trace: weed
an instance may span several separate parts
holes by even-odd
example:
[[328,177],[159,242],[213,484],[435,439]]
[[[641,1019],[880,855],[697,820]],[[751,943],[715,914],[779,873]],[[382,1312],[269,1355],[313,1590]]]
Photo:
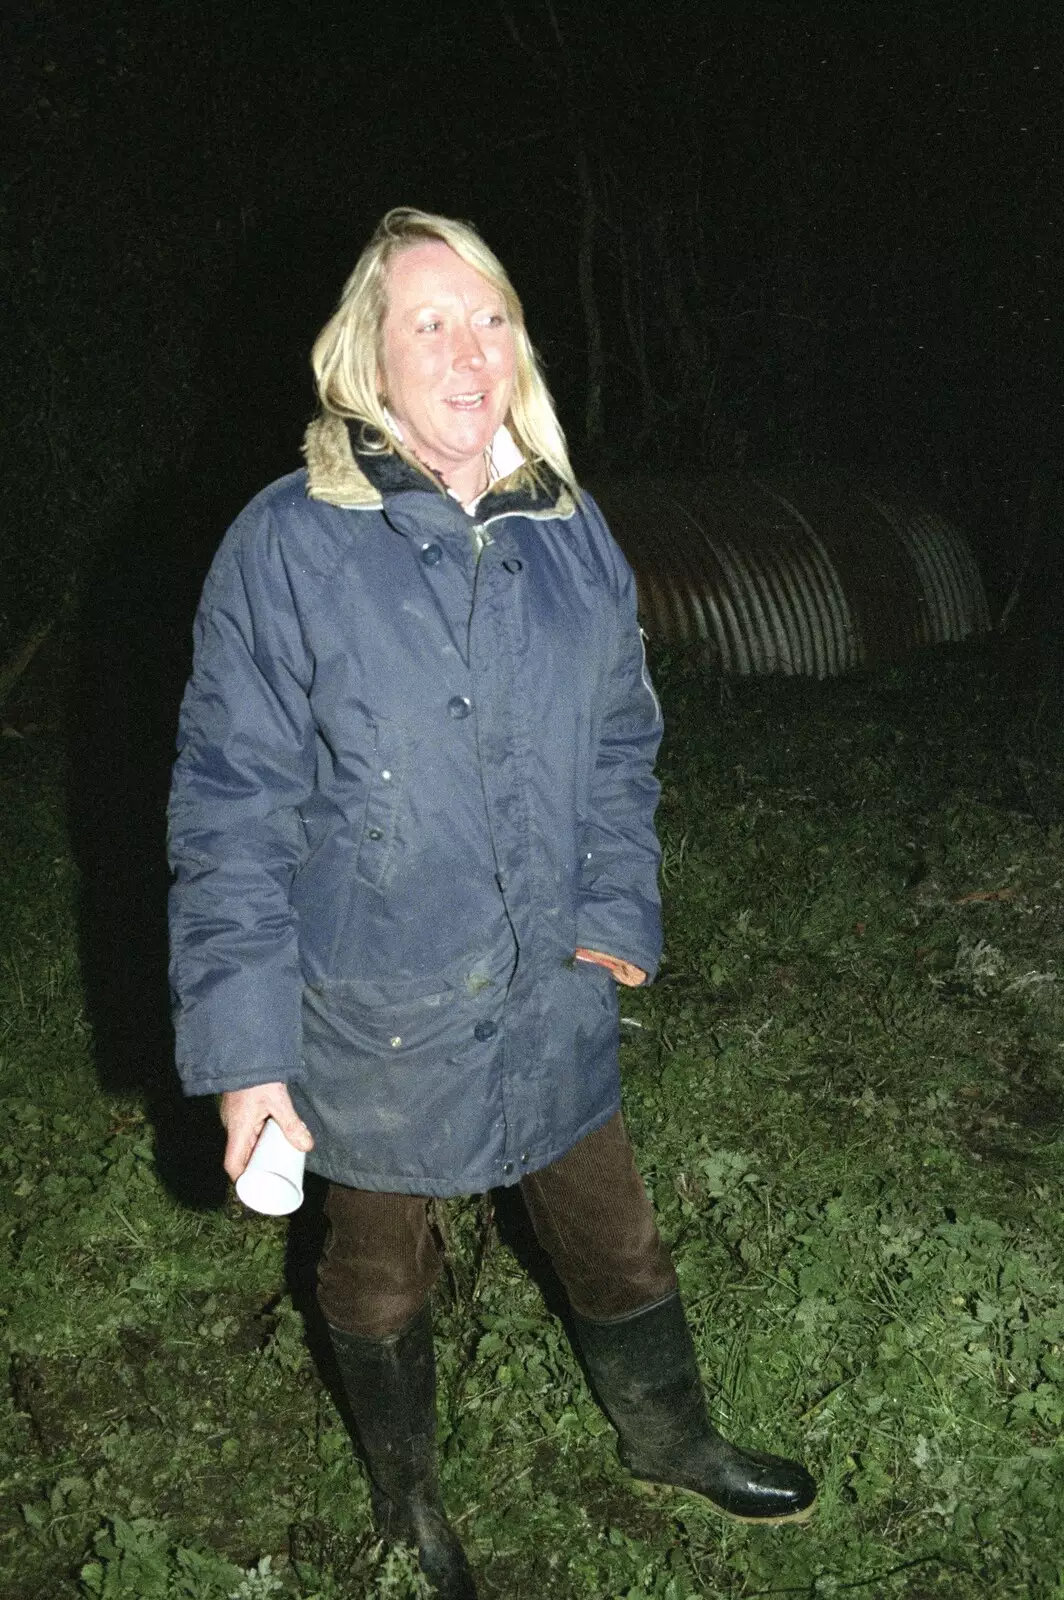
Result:
[[[1061,966],[1064,837],[1047,777],[1063,743],[1036,684],[1030,713],[1002,668],[973,649],[834,684],[734,684],[724,699],[675,666],[664,674],[670,737],[663,762],[668,954],[658,985],[624,994],[625,1109],[681,1282],[719,1426],[745,1443],[805,1456],[823,1483],[818,1519],[804,1530],[732,1527],[678,1494],[650,1504],[632,1490],[552,1305],[496,1231],[489,1205],[474,1198],[444,1208],[449,1270],[438,1304],[443,1486],[488,1600],[695,1600],[763,1594],[1060,1598],[1059,1507],[1064,1490],[1064,1224]],[[0,750],[0,844],[12,869],[0,914],[0,1087],[8,1136],[0,1152],[4,1213],[0,1325],[9,1379],[0,1414],[4,1458],[0,1582],[14,1600],[337,1600],[411,1600],[425,1589],[409,1550],[384,1550],[373,1532],[367,1484],[310,1353],[294,1235],[235,1206],[185,1208],[161,1179],[159,1114],[151,1097],[101,1091],[78,959],[78,886],[65,835],[62,750],[44,738]],[[1003,749],[1039,787],[1037,817],[1002,775]]]

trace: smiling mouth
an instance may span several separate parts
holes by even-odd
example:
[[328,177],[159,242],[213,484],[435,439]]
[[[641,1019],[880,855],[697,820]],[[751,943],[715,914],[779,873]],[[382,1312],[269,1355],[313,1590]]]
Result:
[[465,411],[475,410],[482,406],[486,399],[486,391],[478,391],[465,394],[453,395],[446,398],[445,403],[454,409]]

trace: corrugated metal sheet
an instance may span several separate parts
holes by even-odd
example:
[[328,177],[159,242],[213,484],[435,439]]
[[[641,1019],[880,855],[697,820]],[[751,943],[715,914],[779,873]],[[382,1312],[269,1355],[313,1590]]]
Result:
[[864,664],[896,660],[921,645],[962,639],[991,625],[980,575],[967,541],[956,528],[898,490],[884,494],[843,473],[809,472],[769,478],[625,478],[591,488],[636,572],[645,628],[660,642],[702,644],[724,671],[752,675],[781,672],[826,678]]

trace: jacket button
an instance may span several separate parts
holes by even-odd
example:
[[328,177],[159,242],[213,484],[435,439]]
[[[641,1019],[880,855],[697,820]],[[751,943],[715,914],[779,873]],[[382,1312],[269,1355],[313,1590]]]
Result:
[[471,710],[471,703],[468,698],[461,696],[454,696],[447,703],[448,714],[455,719],[462,719],[468,716]]
[[520,1163],[523,1165],[527,1165],[530,1159],[530,1154],[526,1151],[521,1153],[520,1158]]
[[475,1038],[481,1042],[489,1040],[495,1036],[498,1030],[495,1022],[490,1019],[483,1019],[477,1022],[473,1030]]
[[503,1174],[509,1176],[513,1171],[513,1163],[508,1161],[503,1164],[502,1169]]
[[420,558],[425,565],[430,567],[438,564],[443,554],[442,548],[437,544],[431,542],[421,547]]
[[515,575],[521,572],[523,568],[523,563],[520,559],[514,558],[508,558],[501,563],[508,574]]
[[378,841],[383,838],[383,831],[378,828],[371,828],[367,830],[367,838],[372,841]]

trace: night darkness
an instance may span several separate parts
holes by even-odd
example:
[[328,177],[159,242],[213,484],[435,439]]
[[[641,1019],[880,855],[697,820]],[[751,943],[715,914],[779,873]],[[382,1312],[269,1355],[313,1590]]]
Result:
[[[581,469],[737,468],[813,462],[889,470],[918,481],[992,549],[1014,540],[1032,484],[1058,474],[1063,399],[1059,303],[1061,31],[1057,8],[1048,3],[858,5],[665,4],[646,9],[535,4],[331,8],[233,3],[139,7],[106,0],[91,10],[60,3],[24,6],[6,27],[7,107],[5,482],[26,486],[7,507],[1,628],[15,636],[147,502],[157,526],[177,497],[189,496],[180,538],[205,557],[231,513],[264,482],[293,466],[312,401],[306,351],[374,222],[391,204],[408,203],[472,219],[513,272]],[[597,323],[602,357],[589,356],[589,316]]]
[[[252,494],[295,467],[315,403],[308,351],[383,212],[405,204],[473,221],[516,282],[581,478],[599,487],[634,474],[735,486],[737,475],[896,485],[962,529],[981,565],[994,630],[832,680],[725,678],[667,644],[650,662],[667,708],[661,807],[667,950],[659,984],[623,998],[625,1106],[720,1389],[755,1444],[808,1452],[825,1484],[818,1517],[796,1540],[643,1509],[603,1464],[605,1430],[554,1315],[562,1303],[522,1227],[488,1196],[455,1205],[439,1292],[448,1497],[463,1503],[487,1598],[795,1594],[1060,1596],[1064,1314],[1060,1030],[1064,517],[1063,0],[674,0],[628,5],[559,0],[304,5],[272,0],[14,0],[1,27],[0,344],[0,735],[0,1072],[6,1133],[0,1144],[0,1345],[12,1356],[0,1419],[12,1599],[300,1594],[397,1594],[327,1385],[339,1394],[311,1285],[325,1226],[313,1181],[288,1234],[241,1212],[224,1179],[214,1097],[180,1098],[167,996],[165,812],[194,608],[219,538]],[[892,636],[885,560],[856,587]],[[846,527],[857,567],[874,539]]]

